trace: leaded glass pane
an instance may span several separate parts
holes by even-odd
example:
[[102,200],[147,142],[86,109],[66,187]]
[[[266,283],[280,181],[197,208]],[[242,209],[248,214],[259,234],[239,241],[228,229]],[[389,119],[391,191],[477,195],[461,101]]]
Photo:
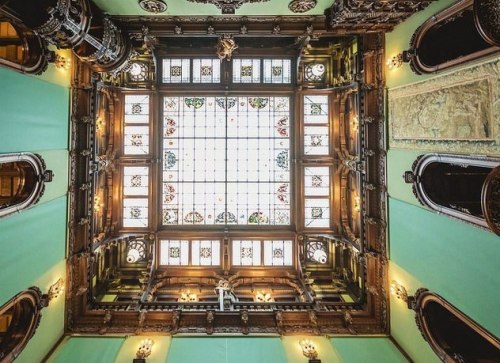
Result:
[[148,227],[148,199],[144,198],[123,198],[123,227]]
[[320,62],[311,62],[304,65],[304,77],[306,82],[318,83],[319,82],[324,82],[325,80],[327,68],[327,64]]
[[163,59],[163,68],[162,83],[190,83],[190,59],[185,58],[183,59]]
[[264,74],[263,83],[269,83],[278,84],[291,83],[291,61],[288,59],[263,59],[263,68]]
[[221,63],[219,59],[193,59],[193,83],[220,83],[220,63]]
[[138,123],[149,123],[149,95],[126,95],[125,99],[124,120],[125,124]]
[[220,240],[193,240],[191,242],[192,266],[213,266],[220,265]]
[[188,265],[189,259],[189,240],[160,240],[160,265],[166,265],[175,266]]
[[313,123],[318,124],[328,124],[329,120],[328,117],[329,113],[328,100],[328,96],[317,96],[306,95],[304,98],[304,123],[309,124]]
[[124,154],[129,155],[143,155],[149,153],[149,126],[124,126]]
[[260,74],[260,59],[233,59],[233,83],[261,83]]
[[236,266],[257,266],[261,265],[261,241],[257,240],[232,240],[232,264]]
[[172,97],[164,97],[163,162],[163,224],[210,224],[281,225],[290,224],[290,204],[289,119],[289,97]]
[[326,126],[309,126],[304,128],[304,155],[329,155],[329,128]]
[[305,167],[304,170],[305,196],[329,196],[330,186],[329,171],[329,167]]
[[293,264],[293,244],[291,240],[264,240],[264,265],[269,266],[289,266]]
[[137,195],[148,196],[148,188],[149,182],[148,177],[149,167],[124,167],[124,184],[123,182],[124,187],[123,194],[127,196],[139,196]]
[[330,227],[330,203],[328,198],[323,198],[313,199],[305,198],[305,227],[311,227],[309,228],[320,227]]

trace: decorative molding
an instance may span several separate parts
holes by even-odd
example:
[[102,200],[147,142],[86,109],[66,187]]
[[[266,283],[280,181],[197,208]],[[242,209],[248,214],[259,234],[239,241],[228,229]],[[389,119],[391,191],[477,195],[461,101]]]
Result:
[[241,7],[241,5],[248,3],[256,3],[267,2],[270,0],[187,0],[190,2],[205,4],[213,4],[222,11],[222,14],[235,14],[235,10]]
[[288,8],[294,13],[303,13],[308,11],[312,9],[317,5],[317,1],[315,0],[294,0],[289,3]]
[[164,1],[160,0],[139,0],[139,4],[142,9],[148,12],[155,14],[161,13],[166,11],[167,9],[167,5]]

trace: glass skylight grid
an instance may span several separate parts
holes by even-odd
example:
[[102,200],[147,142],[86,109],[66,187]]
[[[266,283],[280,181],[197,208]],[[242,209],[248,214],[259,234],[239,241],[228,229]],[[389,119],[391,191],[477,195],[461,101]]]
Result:
[[304,194],[307,196],[329,196],[330,190],[330,171],[329,167],[304,167]]
[[290,240],[264,240],[264,266],[291,266],[293,263],[293,242]]
[[289,151],[290,147],[289,132],[290,103],[287,97],[170,97],[164,97],[163,150],[163,224],[232,224],[255,225],[290,225],[290,174]]
[[188,265],[189,261],[189,240],[160,240],[160,260],[159,264],[165,266],[184,266]]
[[215,266],[220,265],[220,240],[191,240],[191,258],[193,266]]
[[125,95],[124,120],[125,124],[145,124],[149,123],[149,95]]
[[162,70],[163,68],[162,81],[164,83],[189,83],[191,79],[190,78],[190,59],[188,58],[177,59],[173,58],[163,59]]
[[264,83],[279,84],[284,84],[291,83],[291,59],[263,59],[263,71],[264,75],[263,80]]
[[232,63],[233,67],[233,83],[261,83],[261,63],[260,59],[233,59]]
[[330,227],[330,202],[329,198],[305,198],[305,228],[319,228],[323,227],[327,228]]
[[261,240],[232,240],[232,264],[236,266],[257,266],[261,265]]
[[218,59],[204,58],[199,59],[193,59],[193,83],[220,83],[221,78],[220,66],[221,68],[221,61]]
[[148,198],[135,198],[123,197],[123,227],[134,227],[141,228],[148,227]]

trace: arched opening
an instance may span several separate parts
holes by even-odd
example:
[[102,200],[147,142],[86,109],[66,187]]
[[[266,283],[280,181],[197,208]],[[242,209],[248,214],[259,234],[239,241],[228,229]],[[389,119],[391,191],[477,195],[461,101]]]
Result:
[[500,362],[500,342],[491,334],[485,330],[441,297],[435,294],[429,292],[425,289],[417,291],[415,299],[415,308],[417,315],[416,320],[423,335],[437,355],[445,362]]
[[18,154],[10,154],[0,155],[0,217],[4,216],[28,207],[38,202],[44,191],[44,183],[51,181],[53,176],[52,171],[46,170],[44,161],[40,156],[32,154],[22,153]]
[[419,157],[414,163],[411,171],[405,172],[404,178],[406,182],[413,184],[413,192],[421,204],[444,214],[464,220],[482,227],[491,229],[495,233],[500,234],[500,216],[497,211],[499,202],[500,186],[499,178],[500,158],[475,157],[447,154],[427,154]]
[[37,35],[23,25],[16,23],[9,19],[0,17],[0,64],[24,73],[41,74],[47,67],[48,63],[49,53],[43,40]]
[[13,361],[20,353],[34,334],[39,322],[41,316],[39,311],[46,305],[45,300],[38,288],[33,287],[15,296],[0,308],[0,361],[5,362]]
[[478,16],[477,11],[473,5],[473,0],[467,0],[459,2],[431,17],[418,28],[414,34],[410,43],[409,59],[412,70],[418,74],[432,73],[499,51],[498,46],[493,45],[482,30],[487,24],[488,19],[483,16]]

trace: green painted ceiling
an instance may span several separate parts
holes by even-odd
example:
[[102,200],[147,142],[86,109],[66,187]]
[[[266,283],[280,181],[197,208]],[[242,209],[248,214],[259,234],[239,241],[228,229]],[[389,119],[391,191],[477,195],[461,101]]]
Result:
[[[317,0],[317,6],[310,11],[300,14],[294,14],[288,8],[289,0],[272,0],[262,3],[250,3],[244,4],[237,10],[235,16],[241,16],[264,15],[270,16],[287,15],[323,15],[325,9],[332,5],[333,0]],[[211,15],[222,15],[221,10],[212,4],[205,4],[193,3],[186,0],[164,0],[167,5],[167,11],[158,15],[180,16]],[[154,15],[141,9],[138,4],[138,0],[93,0],[97,6],[106,12],[112,15]]]

